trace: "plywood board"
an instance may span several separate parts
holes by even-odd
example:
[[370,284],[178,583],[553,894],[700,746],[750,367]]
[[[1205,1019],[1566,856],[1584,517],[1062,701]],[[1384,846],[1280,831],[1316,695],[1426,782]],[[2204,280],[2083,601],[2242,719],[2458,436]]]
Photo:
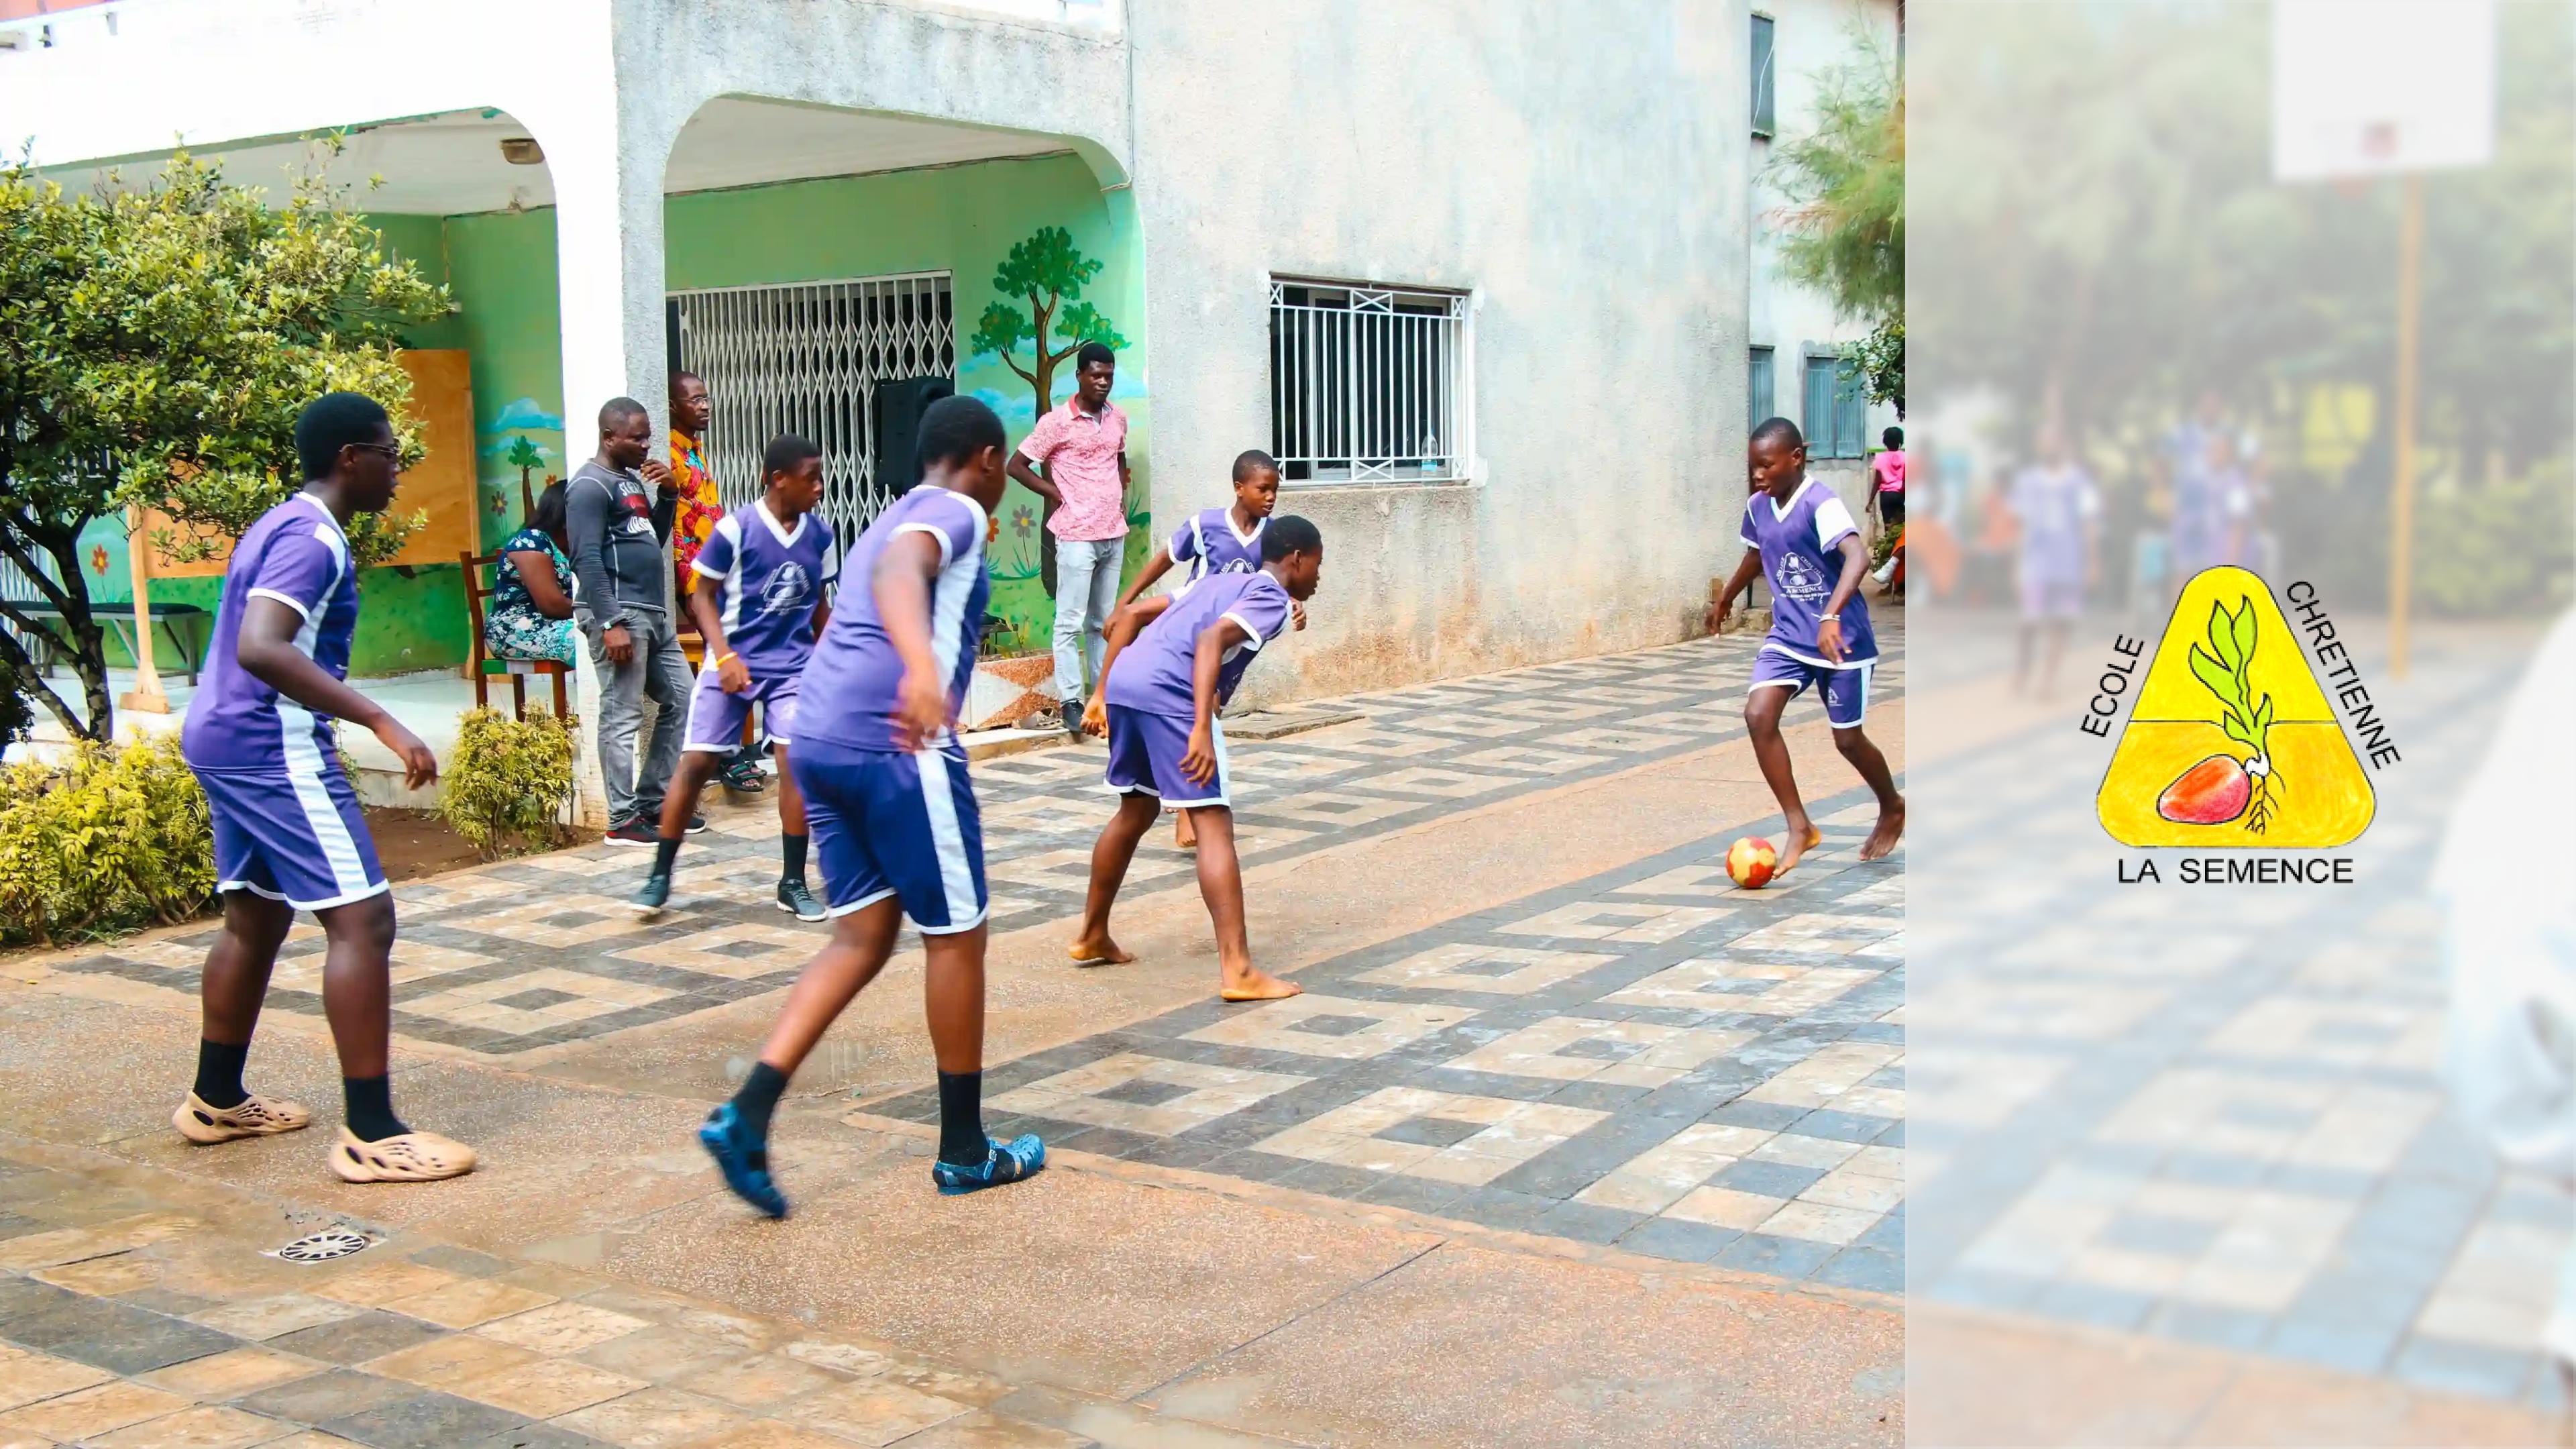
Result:
[[[389,564],[454,565],[460,551],[480,545],[476,506],[477,478],[468,353],[462,349],[408,350],[397,354],[412,383],[411,416],[422,428],[427,453],[419,464],[406,469],[394,506],[397,512],[423,512],[426,520]],[[154,550],[151,566],[152,578],[220,577],[228,568],[228,540],[209,559],[181,563]],[[147,540],[160,531],[179,532],[165,514],[147,510],[142,530]]]

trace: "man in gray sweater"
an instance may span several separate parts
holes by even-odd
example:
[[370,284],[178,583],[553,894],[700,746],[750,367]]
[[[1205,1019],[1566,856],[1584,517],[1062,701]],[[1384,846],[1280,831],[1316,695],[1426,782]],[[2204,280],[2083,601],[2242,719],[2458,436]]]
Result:
[[[642,403],[619,396],[599,411],[600,451],[566,480],[566,526],[578,591],[576,616],[602,684],[596,744],[608,794],[611,842],[651,846],[658,840],[657,822],[681,749],[692,676],[681,647],[670,592],[669,541],[678,495],[668,464],[652,455],[650,418]],[[640,775],[634,758],[646,698],[657,706],[656,722]]]

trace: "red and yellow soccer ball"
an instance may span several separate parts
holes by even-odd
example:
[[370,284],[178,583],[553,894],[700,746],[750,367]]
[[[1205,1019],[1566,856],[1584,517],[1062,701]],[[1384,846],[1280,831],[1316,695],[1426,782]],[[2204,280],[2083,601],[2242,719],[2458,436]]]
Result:
[[1728,876],[1738,887],[1748,890],[1760,889],[1772,880],[1779,855],[1769,840],[1758,837],[1743,837],[1734,842],[1727,852],[1725,863]]

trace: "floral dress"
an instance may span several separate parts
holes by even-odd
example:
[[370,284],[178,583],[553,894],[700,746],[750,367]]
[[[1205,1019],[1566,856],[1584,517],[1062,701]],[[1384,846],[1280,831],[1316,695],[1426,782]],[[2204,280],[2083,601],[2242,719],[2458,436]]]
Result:
[[510,555],[537,551],[551,558],[558,588],[569,597],[574,589],[574,574],[568,558],[547,534],[535,527],[522,527],[501,546],[494,590],[487,609],[484,632],[486,653],[497,658],[556,661],[570,666],[574,661],[573,620],[547,618],[537,609]]
[[679,498],[672,535],[675,560],[682,592],[694,588],[695,576],[691,566],[724,512],[716,482],[704,463],[700,443],[675,429],[670,434],[670,463]]

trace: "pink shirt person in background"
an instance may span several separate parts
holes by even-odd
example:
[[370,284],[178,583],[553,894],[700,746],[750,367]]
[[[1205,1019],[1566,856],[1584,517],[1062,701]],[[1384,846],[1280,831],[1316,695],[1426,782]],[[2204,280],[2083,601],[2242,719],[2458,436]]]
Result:
[[1055,538],[1054,631],[1057,694],[1066,733],[1078,735],[1086,691],[1102,672],[1105,628],[1118,596],[1127,524],[1124,496],[1129,471],[1125,451],[1128,424],[1125,414],[1108,400],[1115,378],[1115,354],[1100,342],[1087,342],[1077,351],[1076,390],[1064,405],[1048,410],[1008,462],[1008,474],[1053,506],[1046,526]]
[[1869,501],[1869,510],[1876,515],[1883,530],[1901,528],[1905,518],[1905,495],[1907,464],[1902,428],[1890,426],[1882,434],[1883,450],[1871,457],[1870,468],[1874,484]]

